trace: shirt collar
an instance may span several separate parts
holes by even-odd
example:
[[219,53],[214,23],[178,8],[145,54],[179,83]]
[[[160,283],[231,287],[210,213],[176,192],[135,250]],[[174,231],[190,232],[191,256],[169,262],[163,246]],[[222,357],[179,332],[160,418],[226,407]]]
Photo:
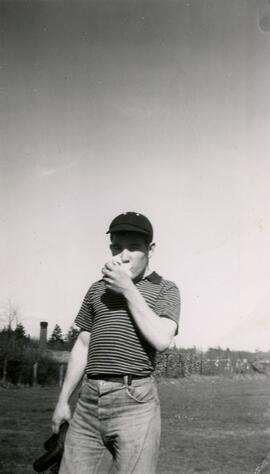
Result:
[[149,280],[151,283],[156,284],[160,284],[162,279],[163,278],[154,271],[153,272],[146,276],[145,279]]

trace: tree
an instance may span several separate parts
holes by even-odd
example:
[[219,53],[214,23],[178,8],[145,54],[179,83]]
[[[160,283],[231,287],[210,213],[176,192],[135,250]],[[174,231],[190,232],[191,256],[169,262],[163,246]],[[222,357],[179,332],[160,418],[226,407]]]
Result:
[[22,323],[18,322],[14,331],[15,338],[18,339],[24,340],[27,339],[26,332],[24,327]]
[[1,325],[0,338],[0,342],[1,358],[10,358],[21,357],[21,352],[23,348],[25,340],[24,337],[19,341],[16,337],[16,329],[20,323],[18,331],[20,332],[17,334],[22,334],[22,330],[23,326],[19,321],[19,308],[17,304],[9,298],[6,303],[2,304],[0,310],[0,319]]
[[4,329],[6,328],[11,332],[14,330],[19,322],[19,309],[18,304],[17,304],[10,299],[8,299],[7,303],[3,305],[0,311],[0,320]]
[[49,343],[64,343],[64,341],[62,331],[59,325],[57,324],[56,324],[49,340]]
[[17,328],[13,329],[9,326],[3,328],[0,332],[0,357],[9,360],[15,360],[20,361],[24,358],[26,350],[30,345],[30,336],[27,336],[25,329],[22,323],[17,323],[16,327]]

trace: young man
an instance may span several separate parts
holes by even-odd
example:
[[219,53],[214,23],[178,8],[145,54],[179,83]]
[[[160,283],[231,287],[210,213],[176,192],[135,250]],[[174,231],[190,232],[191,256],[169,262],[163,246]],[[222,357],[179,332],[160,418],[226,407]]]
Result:
[[[157,389],[152,375],[156,351],[166,350],[177,331],[180,308],[180,298],[179,291],[175,284],[150,271],[149,262],[154,249],[152,225],[146,217],[138,213],[128,212],[116,217],[112,222],[107,233],[111,235],[111,244],[112,260],[106,263],[102,270],[103,278],[92,285],[87,293],[75,322],[81,331],[71,353],[66,377],[54,413],[52,423],[54,432],[58,432],[60,424],[65,420],[71,421],[66,440],[64,454],[60,469],[60,474],[90,474],[99,473],[99,467],[105,449],[109,450],[113,457],[113,468],[111,472],[125,474],[155,474],[159,450],[160,430],[160,410]],[[69,405],[69,399],[85,372],[88,380],[82,387],[75,411],[72,418]]]

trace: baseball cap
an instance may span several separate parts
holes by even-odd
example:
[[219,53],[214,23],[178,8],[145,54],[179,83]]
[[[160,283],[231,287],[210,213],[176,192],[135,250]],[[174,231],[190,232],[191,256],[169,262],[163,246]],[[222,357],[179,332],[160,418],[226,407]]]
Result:
[[133,212],[127,212],[121,214],[114,218],[109,227],[109,229],[106,233],[118,232],[122,231],[135,232],[141,233],[148,236],[152,242],[153,236],[153,229],[152,225],[147,217],[139,213]]

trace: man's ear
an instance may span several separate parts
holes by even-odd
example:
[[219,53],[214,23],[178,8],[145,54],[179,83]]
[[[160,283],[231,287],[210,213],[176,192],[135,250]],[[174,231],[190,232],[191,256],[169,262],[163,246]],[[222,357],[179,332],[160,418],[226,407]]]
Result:
[[149,246],[149,248],[148,257],[151,258],[155,249],[156,245],[153,241]]

